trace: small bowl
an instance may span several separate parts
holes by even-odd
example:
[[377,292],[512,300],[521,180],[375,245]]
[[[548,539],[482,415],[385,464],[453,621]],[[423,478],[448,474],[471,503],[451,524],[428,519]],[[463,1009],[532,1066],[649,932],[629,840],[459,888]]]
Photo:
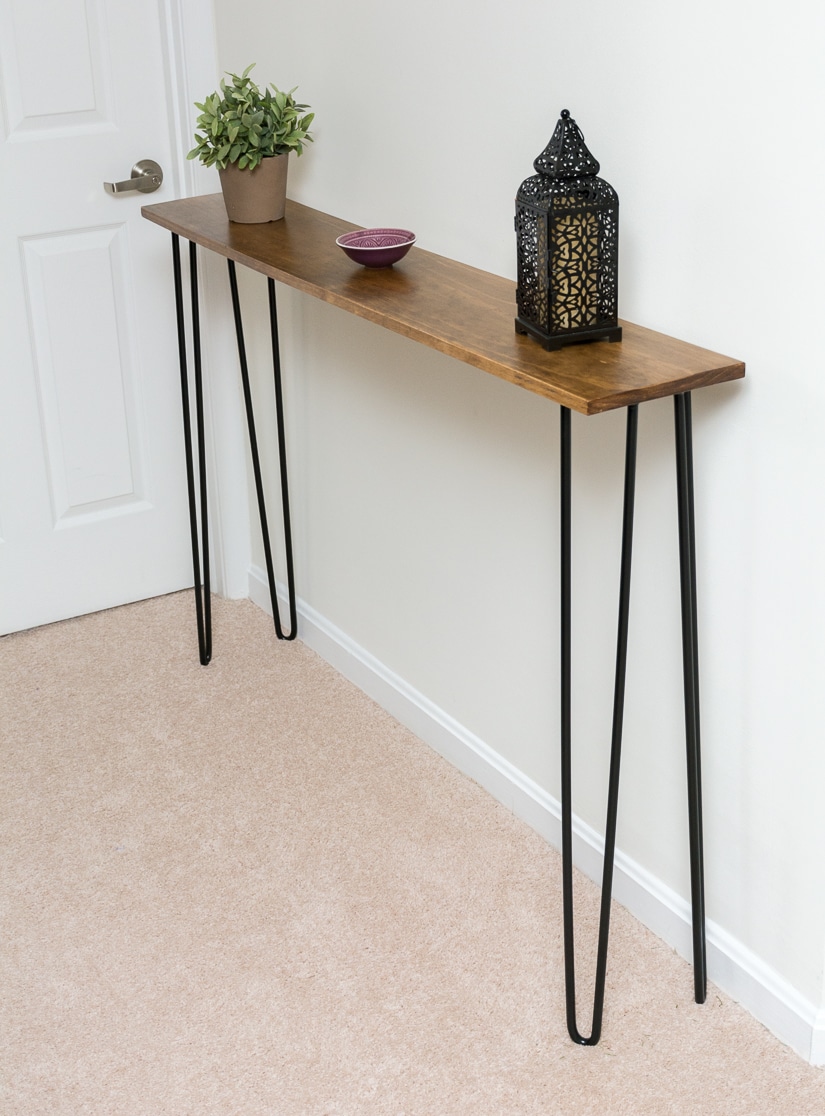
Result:
[[378,268],[389,267],[403,258],[415,242],[415,235],[408,230],[393,228],[370,228],[344,234],[336,239],[336,244],[341,247],[348,257],[357,263],[367,267]]

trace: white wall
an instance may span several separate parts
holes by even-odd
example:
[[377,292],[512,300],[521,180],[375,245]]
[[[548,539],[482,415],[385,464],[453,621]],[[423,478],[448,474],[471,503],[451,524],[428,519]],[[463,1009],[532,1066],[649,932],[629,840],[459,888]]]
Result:
[[[823,300],[823,151],[822,8],[795,0],[769,11],[740,0],[702,0],[679,6],[641,0],[563,5],[540,0],[420,0],[414,7],[394,0],[306,0],[300,5],[273,5],[267,0],[216,0],[221,65],[236,71],[257,60],[256,77],[298,90],[317,112],[316,145],[291,166],[290,196],[363,225],[394,224],[416,229],[421,247],[514,277],[513,197],[567,107],[621,199],[620,316],[747,361],[748,379],[694,395],[708,914],[715,924],[812,1010],[825,1006],[825,769],[823,687],[823,360],[819,327]],[[551,794],[558,796],[557,407],[530,394],[291,291],[282,292],[299,594],[312,608]],[[620,848],[666,887],[688,894],[672,404],[665,400],[642,407]],[[612,683],[619,545],[623,415],[574,419],[576,811],[588,824],[602,830]],[[267,360],[261,301],[260,359]]]

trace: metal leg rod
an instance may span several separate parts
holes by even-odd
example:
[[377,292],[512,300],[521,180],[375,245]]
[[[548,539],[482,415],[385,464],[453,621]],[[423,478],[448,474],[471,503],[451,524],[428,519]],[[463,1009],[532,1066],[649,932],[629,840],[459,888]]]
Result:
[[233,260],[228,260],[228,268],[251,453],[274,625],[277,637],[286,641],[296,639],[297,625],[291,531],[289,508],[281,378],[274,282],[269,279],[269,299],[275,385],[277,427],[278,431],[280,476],[290,616],[290,631],[284,632],[280,616],[257,440],[235,265]]
[[290,618],[290,634],[283,638],[294,639],[297,631],[297,615],[294,576],[293,555],[288,485],[283,398],[275,282],[268,276],[268,288],[272,353],[279,457],[280,481],[282,504],[282,515],[286,561],[288,595]]
[[[183,297],[179,237],[172,233],[172,244],[184,435],[195,599],[200,663],[205,666],[210,662],[212,653],[211,612],[211,591],[210,580],[202,380],[196,259],[196,245],[190,241],[190,287],[192,314],[200,502],[201,540],[199,545],[198,514],[194,469]],[[203,555],[203,577],[201,573],[201,551]]]
[[616,666],[605,844],[593,1015],[590,1036],[584,1036],[578,1031],[576,1011],[574,915],[573,909],[571,711],[572,686],[571,651],[571,589],[572,585],[571,534],[571,416],[568,409],[562,407],[561,416],[561,706],[562,842],[565,974],[567,1028],[572,1041],[581,1045],[595,1046],[600,1039],[603,1015],[617,819],[628,639],[638,417],[638,406],[628,407],[625,467],[623,525]]
[[674,396],[676,439],[677,487],[681,587],[683,661],[685,704],[692,923],[695,1001],[700,1004],[706,1000],[707,985],[702,816],[698,659],[697,610],[691,396],[685,393]]

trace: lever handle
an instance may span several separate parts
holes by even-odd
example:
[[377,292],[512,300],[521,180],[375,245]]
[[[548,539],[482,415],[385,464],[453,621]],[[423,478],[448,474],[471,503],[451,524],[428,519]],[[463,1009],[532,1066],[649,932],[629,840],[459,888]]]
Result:
[[153,192],[159,188],[163,180],[163,174],[162,169],[158,163],[150,159],[144,159],[139,161],[132,167],[130,179],[114,183],[104,182],[104,188],[110,195],[116,195],[132,191],[147,193]]

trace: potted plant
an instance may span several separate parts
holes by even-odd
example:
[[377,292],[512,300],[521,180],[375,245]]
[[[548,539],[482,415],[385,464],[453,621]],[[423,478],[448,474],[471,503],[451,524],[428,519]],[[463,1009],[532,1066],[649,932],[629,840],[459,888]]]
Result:
[[187,154],[189,159],[198,158],[205,166],[218,166],[228,217],[232,222],[259,223],[281,219],[284,214],[289,153],[295,151],[300,157],[304,143],[314,140],[309,131],[315,113],[305,113],[309,106],[297,103],[293,96],[295,89],[285,93],[273,85],[262,92],[249,76],[253,63],[240,76],[229,73],[220,83],[220,89],[195,106],[202,114],[197,118],[196,147]]

